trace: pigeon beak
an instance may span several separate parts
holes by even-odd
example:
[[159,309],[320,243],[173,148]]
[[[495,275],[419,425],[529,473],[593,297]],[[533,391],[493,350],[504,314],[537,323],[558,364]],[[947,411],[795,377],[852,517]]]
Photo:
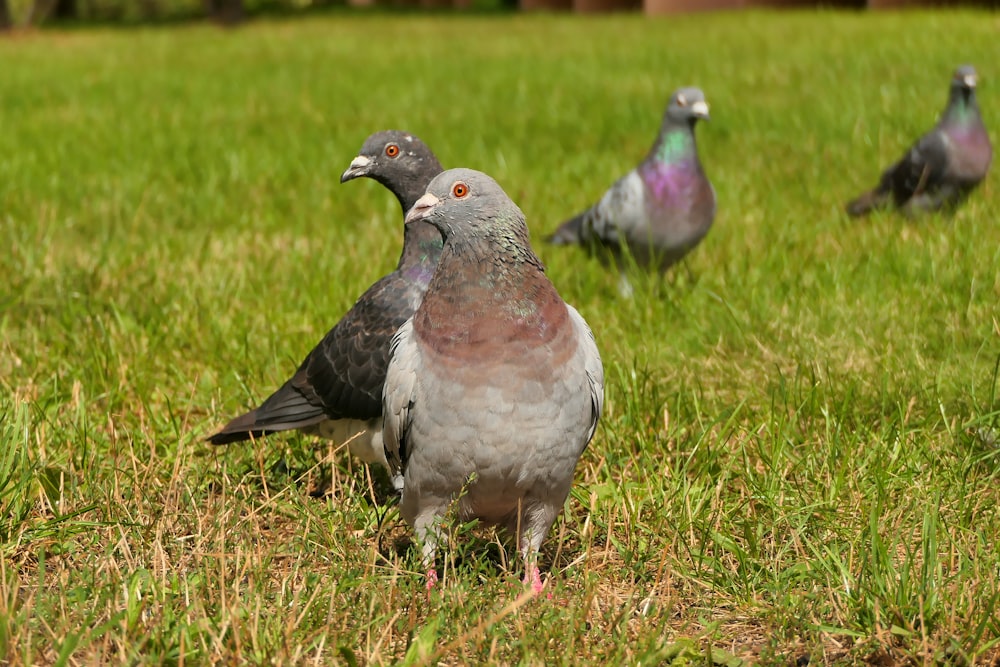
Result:
[[691,112],[696,117],[708,120],[710,118],[709,113],[709,105],[704,101],[698,101],[691,105]]
[[369,158],[362,155],[359,155],[352,160],[348,169],[341,176],[340,182],[343,183],[356,178],[367,175],[367,170],[372,161]]
[[962,80],[963,84],[968,88],[975,88],[977,84],[977,76],[974,74],[970,74],[963,77]]
[[404,224],[409,224],[415,221],[422,220],[428,217],[433,209],[441,202],[436,196],[429,192],[427,192],[416,202],[406,215],[404,220]]

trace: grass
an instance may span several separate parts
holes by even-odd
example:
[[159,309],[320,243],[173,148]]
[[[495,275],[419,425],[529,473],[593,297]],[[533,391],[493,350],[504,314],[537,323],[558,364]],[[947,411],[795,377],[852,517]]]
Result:
[[[338,13],[299,22],[260,22],[230,33],[206,27],[25,33],[0,42],[0,347],[0,661],[11,664],[360,663],[677,664],[996,664],[1000,658],[1000,444],[1000,272],[1000,194],[995,173],[956,215],[909,222],[893,214],[849,222],[841,207],[937,118],[953,66],[973,61],[983,75],[979,102],[1000,146],[999,18],[992,13],[793,13],[710,13],[650,20],[637,16],[430,16]],[[435,149],[444,164],[490,172],[522,207],[553,282],[592,324],[607,368],[606,414],[580,465],[571,498],[542,551],[552,598],[521,597],[517,559],[491,531],[459,525],[443,563],[444,583],[428,598],[406,528],[363,466],[304,436],[272,437],[254,447],[210,448],[202,438],[273,390],[366,287],[395,264],[401,239],[398,204],[375,183],[337,183],[368,133],[388,127],[410,128]],[[698,128],[702,158],[719,194],[719,216],[707,240],[665,282],[639,281],[634,301],[617,298],[616,277],[578,251],[541,245],[541,236],[590,202],[645,154],[671,89],[691,82],[705,88],[714,120]]]

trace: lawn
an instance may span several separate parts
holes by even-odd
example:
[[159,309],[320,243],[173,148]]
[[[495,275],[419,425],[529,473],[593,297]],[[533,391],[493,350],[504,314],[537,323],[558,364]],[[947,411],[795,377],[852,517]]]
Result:
[[[203,26],[34,32],[0,39],[0,581],[0,662],[7,664],[709,664],[998,664],[1000,660],[1000,183],[996,171],[955,216],[846,218],[842,207],[933,123],[944,105],[951,70],[965,61],[980,67],[982,112],[1000,146],[1000,15],[989,13],[720,13],[677,17],[334,14],[300,20],[256,22],[233,32]],[[398,126],[420,135],[447,166],[475,167],[493,175],[526,213],[534,243],[559,291],[591,322],[607,375],[605,414],[542,555],[548,594],[525,597],[515,552],[493,530],[460,525],[438,562],[443,582],[426,595],[418,556],[380,476],[323,442],[297,435],[214,449],[203,438],[274,390],[368,285],[395,266],[402,238],[398,203],[373,181],[339,184],[339,177],[370,132]],[[543,236],[596,198],[646,153],[671,90],[690,83],[705,89],[713,119],[697,128],[703,163],[718,192],[719,215],[705,242],[663,280],[639,280],[632,301],[618,297],[616,276],[576,249],[546,247]]]

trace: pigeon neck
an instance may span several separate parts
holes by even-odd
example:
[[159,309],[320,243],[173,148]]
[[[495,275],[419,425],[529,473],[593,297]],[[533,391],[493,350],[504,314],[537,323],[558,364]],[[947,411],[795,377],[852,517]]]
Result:
[[666,164],[674,164],[688,159],[695,154],[695,140],[691,125],[684,123],[671,122],[666,125],[650,153],[650,158],[655,162]]
[[372,176],[375,180],[391,191],[396,197],[401,207],[404,216],[424,193],[431,180],[444,170],[435,157],[431,156],[422,158],[420,162],[385,174],[376,174]]
[[443,242],[440,232],[432,225],[423,221],[416,221],[404,226],[404,244],[397,270],[402,272],[410,278],[425,285],[429,283],[441,254]]
[[405,178],[399,180],[391,185],[387,183],[383,183],[386,187],[390,189],[396,197],[401,207],[404,216],[416,202],[426,192],[426,187],[429,182],[430,178]]
[[980,117],[974,90],[957,88],[951,92],[948,108],[947,108],[943,119],[946,124],[963,126],[975,123]]
[[523,277],[534,274],[544,275],[544,265],[531,249],[525,225],[507,224],[500,221],[496,224],[482,224],[478,230],[460,235],[450,234],[444,245],[440,261],[442,266],[449,266],[449,271],[440,271],[440,287],[445,289],[456,284],[455,276],[476,276],[475,283],[482,285],[489,284],[500,289],[520,281]]
[[553,318],[559,318],[561,299],[544,273],[544,267],[528,244],[526,227],[522,234],[516,229],[489,229],[485,235],[461,238],[449,238],[442,253],[440,263],[423,301],[414,318],[414,325],[420,337],[437,350],[449,349],[455,354],[464,349],[471,355],[479,354],[473,351],[512,338],[523,340],[549,336]]

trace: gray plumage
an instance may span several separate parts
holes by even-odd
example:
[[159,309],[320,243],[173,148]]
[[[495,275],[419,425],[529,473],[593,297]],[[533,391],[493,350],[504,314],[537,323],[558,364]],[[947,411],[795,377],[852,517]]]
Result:
[[981,117],[975,94],[977,76],[974,67],[967,65],[956,68],[950,84],[948,102],[936,126],[916,142],[899,161],[885,170],[877,187],[847,204],[846,209],[850,216],[862,216],[873,210],[896,206],[908,214],[945,209],[952,209],[962,202],[985,178],[992,159],[992,147]]
[[709,118],[709,109],[702,91],[697,88],[681,88],[673,93],[666,110],[658,137],[645,159],[634,169],[613,184],[595,205],[561,225],[547,240],[554,244],[580,244],[593,250],[606,249],[622,270],[621,254],[626,247],[639,266],[655,268],[662,272],[677,262],[701,241],[710,229],[716,213],[715,192],[703,169],[698,156],[694,131],[696,121]]
[[[525,578],[537,591],[541,586],[534,557],[568,496],[576,462],[594,434],[603,404],[603,368],[593,335],[580,314],[561,299],[530,246],[524,216],[494,180],[482,173],[456,168],[438,175],[406,217],[407,225],[426,221],[438,227],[446,239],[440,263],[421,305],[393,339],[383,399],[383,438],[390,467],[406,477],[399,509],[422,543],[425,561],[431,566],[438,537],[438,524],[457,497],[458,517],[504,526],[515,535],[525,561]],[[430,569],[428,585],[437,577]]]
[[[258,407],[236,418],[208,439],[214,444],[227,444],[291,429],[346,443],[351,453],[368,463],[379,463],[387,467],[381,436],[382,395],[391,338],[400,325],[414,313],[429,284],[443,244],[441,233],[430,224],[419,222],[405,225],[403,249],[397,268],[371,286],[307,356],[293,376]],[[410,209],[434,176],[443,171],[436,157],[421,140],[403,131],[383,131],[370,136],[341,178],[342,183],[360,177],[372,178],[387,187],[397,198],[404,213]],[[397,489],[401,480],[393,479]]]

